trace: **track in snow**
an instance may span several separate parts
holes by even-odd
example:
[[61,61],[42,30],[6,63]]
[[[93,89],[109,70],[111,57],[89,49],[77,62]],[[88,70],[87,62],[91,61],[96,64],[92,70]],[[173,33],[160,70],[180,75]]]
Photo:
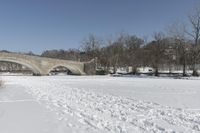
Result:
[[52,111],[57,113],[58,119],[65,122],[67,126],[73,129],[77,132],[113,132],[117,133],[125,132],[123,133],[140,132],[200,132],[200,112],[198,111],[193,112],[174,108],[166,106],[162,106],[158,104],[150,102],[146,102],[139,100],[129,99],[129,98],[102,93],[92,91],[79,88],[75,88],[69,87],[65,84],[65,80],[58,82],[54,82],[50,80],[43,80],[39,78],[27,78],[16,80],[16,84],[22,85],[27,88],[27,92],[31,94],[43,105],[44,105]]

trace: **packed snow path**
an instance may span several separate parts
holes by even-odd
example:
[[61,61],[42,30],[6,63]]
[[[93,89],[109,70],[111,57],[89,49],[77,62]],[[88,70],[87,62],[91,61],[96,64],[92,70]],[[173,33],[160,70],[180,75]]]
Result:
[[[9,76],[7,77],[3,77],[7,84],[11,84],[25,87],[26,92],[30,94],[43,106],[44,106],[52,112],[57,114],[57,119],[63,124],[63,132],[69,131],[72,132],[106,132],[121,133],[144,132],[200,132],[200,112],[198,106],[198,100],[194,105],[188,106],[186,101],[184,104],[173,104],[174,107],[166,106],[171,104],[171,102],[167,103],[166,100],[178,96],[180,100],[188,97],[188,102],[192,101],[191,95],[195,100],[195,96],[200,94],[198,89],[200,84],[198,80],[190,80],[170,79],[158,79],[128,78],[102,77],[81,77],[61,76],[41,77]],[[164,101],[164,105],[159,105],[162,103],[162,99],[154,99],[150,96],[149,101],[143,98],[154,92],[164,96],[161,94],[169,94],[167,96],[174,92],[172,97],[163,97]],[[136,90],[141,87],[144,96],[139,99],[141,95],[141,90]],[[191,84],[191,88],[187,88],[187,84]],[[184,109],[179,107],[179,106],[185,105]],[[121,91],[116,88],[121,87]],[[160,84],[163,82],[169,84]],[[144,84],[140,84],[142,80]],[[188,83],[183,86],[186,81]],[[158,92],[154,91],[158,89]],[[130,92],[132,95],[128,95]],[[178,87],[182,86],[182,88]],[[154,101],[158,100],[158,102]],[[196,108],[189,108],[194,107]]]

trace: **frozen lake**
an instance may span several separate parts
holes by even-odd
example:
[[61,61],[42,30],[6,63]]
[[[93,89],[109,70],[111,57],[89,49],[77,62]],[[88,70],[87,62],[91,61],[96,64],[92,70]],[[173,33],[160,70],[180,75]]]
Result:
[[4,86],[0,90],[0,132],[5,133],[28,133],[41,133],[45,132],[49,133],[80,132],[163,132],[200,132],[200,78],[181,79],[142,77],[121,77],[99,76],[45,76],[41,77],[25,76],[2,76],[1,79],[5,82]]

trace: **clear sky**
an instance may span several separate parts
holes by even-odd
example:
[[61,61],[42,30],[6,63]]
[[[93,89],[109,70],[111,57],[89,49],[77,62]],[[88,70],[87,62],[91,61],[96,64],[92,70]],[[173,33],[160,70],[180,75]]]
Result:
[[187,21],[187,16],[194,6],[200,4],[199,0],[0,0],[0,49],[1,49],[19,52],[32,51],[35,53],[40,54],[43,50],[54,49],[61,49],[78,48],[80,45],[82,40],[91,33],[103,38],[109,36],[122,32],[138,35],[140,37],[145,37],[143,36],[151,37],[153,32],[158,31],[164,31],[166,26],[175,21]]

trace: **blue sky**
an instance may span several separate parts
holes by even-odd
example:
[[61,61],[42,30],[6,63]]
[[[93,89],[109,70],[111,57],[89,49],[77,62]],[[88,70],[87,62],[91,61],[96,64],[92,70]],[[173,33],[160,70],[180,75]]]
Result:
[[153,32],[164,31],[167,26],[177,20],[187,23],[187,16],[196,5],[200,4],[200,0],[0,0],[0,45],[2,49],[19,52],[32,51],[38,54],[45,50],[52,49],[61,49],[78,48],[80,45],[82,40],[91,33],[103,38],[110,36],[114,36],[121,32],[125,32],[143,37],[145,36],[151,39]]

